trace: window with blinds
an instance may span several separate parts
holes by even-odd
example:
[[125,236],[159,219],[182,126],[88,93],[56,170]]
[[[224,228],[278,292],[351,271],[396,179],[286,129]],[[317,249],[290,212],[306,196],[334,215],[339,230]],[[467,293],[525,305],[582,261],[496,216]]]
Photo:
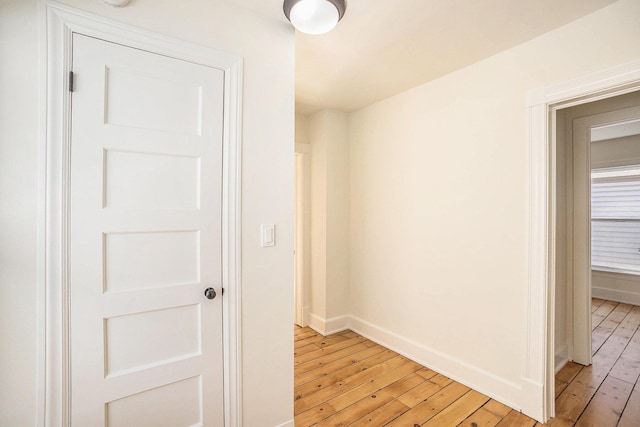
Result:
[[612,271],[633,274],[640,274],[640,165],[629,167],[597,169],[592,170],[591,196],[592,258],[592,268],[596,270]]

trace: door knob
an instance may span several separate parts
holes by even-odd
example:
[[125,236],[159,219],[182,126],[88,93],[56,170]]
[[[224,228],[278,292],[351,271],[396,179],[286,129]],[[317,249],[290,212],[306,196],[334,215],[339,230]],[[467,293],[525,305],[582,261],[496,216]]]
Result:
[[207,298],[211,300],[215,298],[217,294],[216,293],[214,289],[215,288],[208,287],[210,288],[205,289],[204,294],[206,297]]

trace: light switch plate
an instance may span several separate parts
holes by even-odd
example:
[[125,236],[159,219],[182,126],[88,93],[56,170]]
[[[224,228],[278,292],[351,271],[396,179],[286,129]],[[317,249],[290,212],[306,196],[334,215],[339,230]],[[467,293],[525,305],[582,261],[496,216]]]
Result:
[[261,247],[271,247],[275,246],[275,224],[261,224]]

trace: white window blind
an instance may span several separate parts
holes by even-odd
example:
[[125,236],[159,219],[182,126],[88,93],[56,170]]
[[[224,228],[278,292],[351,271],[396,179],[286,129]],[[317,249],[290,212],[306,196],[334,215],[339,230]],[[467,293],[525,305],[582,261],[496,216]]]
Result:
[[592,171],[591,195],[592,237],[592,268],[607,271],[616,271],[634,274],[640,274],[640,166],[633,167],[598,169]]

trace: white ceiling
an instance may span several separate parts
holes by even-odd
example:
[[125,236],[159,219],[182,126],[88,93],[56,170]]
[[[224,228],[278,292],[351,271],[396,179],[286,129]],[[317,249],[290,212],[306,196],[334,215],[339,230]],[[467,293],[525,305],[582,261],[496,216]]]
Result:
[[[306,115],[327,107],[349,111],[363,107],[461,68],[526,41],[579,18],[616,1],[612,0],[348,0],[347,12],[335,30],[325,35],[313,36],[296,33],[296,111]],[[286,22],[282,10],[282,0],[232,0],[258,12]]]

